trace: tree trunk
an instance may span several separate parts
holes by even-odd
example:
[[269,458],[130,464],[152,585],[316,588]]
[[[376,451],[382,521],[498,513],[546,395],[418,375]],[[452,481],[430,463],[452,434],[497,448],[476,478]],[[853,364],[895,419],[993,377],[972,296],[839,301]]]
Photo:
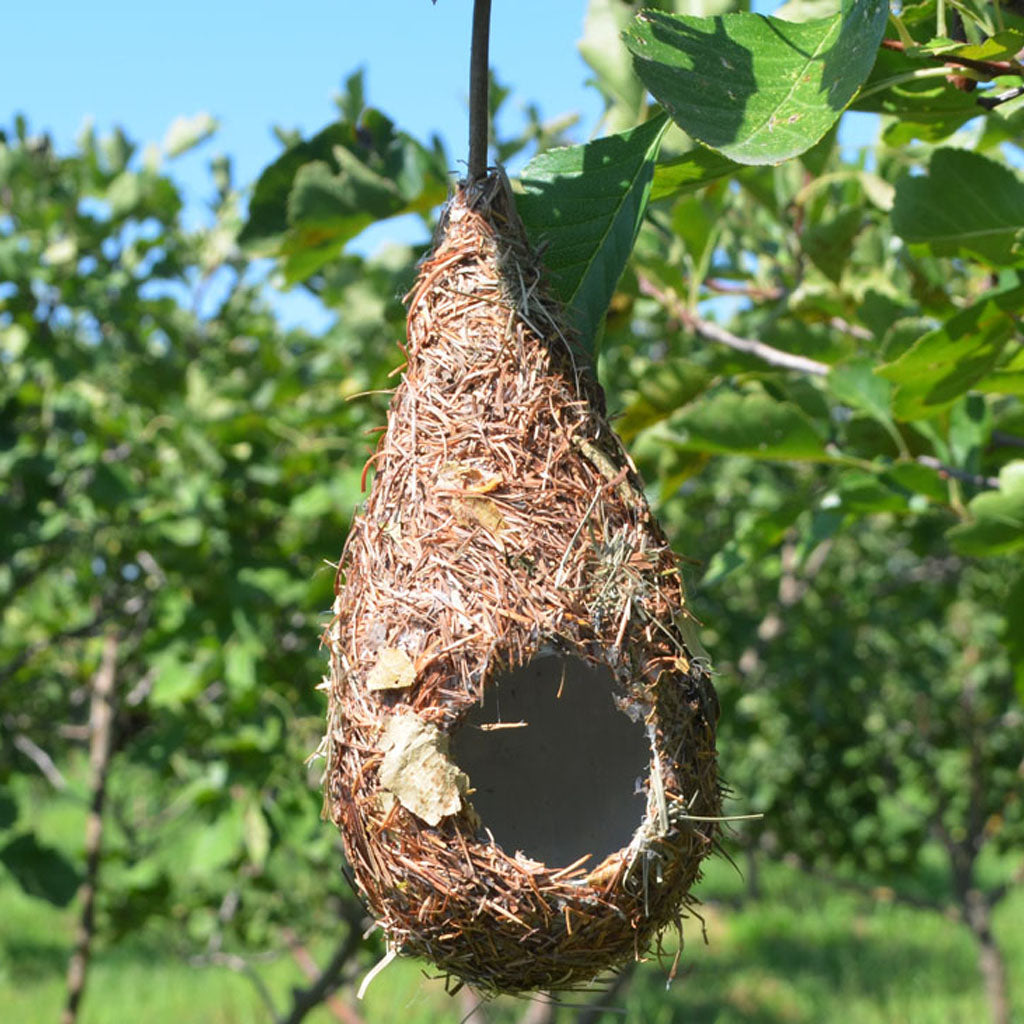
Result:
[[69,961],[67,976],[67,1002],[61,1017],[61,1024],[75,1024],[84,992],[95,923],[95,909],[103,831],[103,813],[109,764],[112,751],[114,709],[113,703],[118,645],[117,637],[109,634],[105,643],[100,665],[94,678],[90,710],[90,779],[91,799],[85,834],[86,870],[81,889],[82,909],[73,952]]
[[991,929],[991,906],[985,895],[976,888],[970,888],[964,894],[962,903],[966,920],[979,945],[979,964],[991,1012],[993,1024],[1011,1024],[1011,1010],[1005,960]]

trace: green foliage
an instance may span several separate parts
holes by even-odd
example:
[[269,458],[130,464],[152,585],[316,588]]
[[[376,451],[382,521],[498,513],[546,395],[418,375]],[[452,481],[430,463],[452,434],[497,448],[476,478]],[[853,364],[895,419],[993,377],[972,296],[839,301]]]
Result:
[[[322,336],[282,329],[236,240],[241,223],[238,194],[225,161],[215,161],[218,191],[205,228],[184,229],[178,188],[157,165],[137,165],[127,138],[83,136],[78,151],[62,156],[24,136],[0,145],[0,259],[4,283],[0,295],[0,589],[3,611],[0,627],[0,776],[11,781],[38,770],[25,751],[36,750],[66,767],[85,724],[90,683],[105,635],[117,638],[115,753],[108,788],[107,828],[99,918],[107,934],[125,934],[157,919],[174,919],[191,941],[208,941],[216,930],[258,944],[316,904],[324,921],[336,921],[331,902],[346,898],[335,842],[319,825],[317,779],[299,768],[318,743],[323,707],[311,684],[321,673],[315,640],[331,601],[333,574],[322,558],[338,550],[359,493],[359,469],[370,449],[360,433],[382,417],[381,400],[348,402],[349,396],[386,387],[403,313],[396,297],[409,274],[413,254],[366,262],[348,256],[319,286],[348,302],[352,315]],[[27,890],[61,904],[73,897],[80,870],[6,800],[0,824],[0,865]],[[244,894],[227,918],[217,910],[244,879]]]
[[897,185],[892,213],[895,232],[911,243],[925,243],[938,255],[964,255],[985,261],[997,267],[1024,264],[1024,182],[1006,166],[971,151],[942,148],[932,153],[926,176],[903,178]]
[[592,355],[606,312],[643,221],[657,157],[667,122],[662,116],[621,135],[603,138],[582,146],[546,151],[530,162],[523,172],[517,205],[527,229],[545,245],[545,261],[553,290],[572,313],[572,322]]
[[806,151],[823,137],[849,103],[871,70],[888,15],[885,0],[851,0],[844,10],[824,19],[795,23],[748,13],[725,14],[712,18],[644,11],[637,15],[625,34],[638,77],[684,131],[694,138],[742,164],[777,163]]
[[446,197],[448,161],[437,139],[429,149],[396,128],[381,112],[362,106],[362,78],[357,74],[348,80],[348,91],[339,104],[344,117],[309,139],[292,145],[260,175],[249,205],[249,218],[238,240],[256,253],[281,256],[284,274],[289,283],[304,280],[340,255],[345,243],[375,221],[404,213],[426,213]]

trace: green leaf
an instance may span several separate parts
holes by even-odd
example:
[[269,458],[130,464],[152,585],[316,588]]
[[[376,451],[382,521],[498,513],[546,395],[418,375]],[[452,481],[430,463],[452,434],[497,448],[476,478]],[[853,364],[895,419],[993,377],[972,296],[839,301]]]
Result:
[[656,163],[650,197],[651,202],[672,195],[694,192],[713,181],[733,174],[743,166],[723,156],[719,153],[701,146],[695,146],[692,150],[680,156]]
[[196,878],[206,877],[231,863],[247,848],[247,833],[246,810],[242,802],[237,799],[227,806],[214,820],[195,830],[189,841],[188,873]]
[[270,849],[271,835],[270,827],[260,807],[258,799],[252,799],[247,803],[245,811],[245,845],[250,862],[260,869],[264,866]]
[[1004,29],[976,44],[966,43],[956,43],[945,52],[945,56],[955,56],[974,60],[997,61],[1014,60],[1024,47],[1024,32],[1014,29]]
[[742,394],[724,390],[671,417],[669,424],[673,444],[683,450],[707,452],[714,454],[741,454],[759,458],[828,460],[824,443],[814,424],[797,406],[790,403],[777,401],[762,393]]
[[173,158],[181,155],[196,147],[213,135],[218,130],[218,122],[207,112],[201,112],[191,117],[178,117],[170,125],[163,141],[162,147],[167,156]]
[[240,242],[258,254],[283,256],[285,277],[291,283],[307,278],[339,254],[345,243],[374,221],[404,213],[426,211],[444,200],[448,186],[443,155],[427,149],[409,136],[395,130],[392,122],[375,110],[365,110],[359,124],[338,121],[307,141],[296,143],[264,170],[258,181],[249,207],[249,219],[239,237]]
[[871,71],[889,12],[886,0],[853,0],[839,13],[799,25],[752,13],[733,13],[710,19],[642,10],[624,35],[639,77],[682,129],[695,138],[741,164],[778,163],[807,150],[826,134]]
[[820,271],[837,285],[847,267],[855,238],[865,222],[864,210],[858,206],[839,213],[830,220],[810,224],[801,235],[801,246]]
[[18,814],[18,806],[16,800],[6,792],[0,791],[0,829],[8,829],[17,820]]
[[712,556],[701,582],[702,587],[712,586],[736,570],[760,558],[779,544],[796,519],[806,508],[806,501],[800,496],[766,510],[760,509],[754,510],[747,521],[742,522],[734,537]]
[[40,843],[34,834],[28,833],[16,837],[0,849],[0,862],[15,879],[25,893],[44,900],[60,907],[67,906],[74,898],[80,883],[79,874],[71,862],[57,849]]
[[925,334],[898,358],[878,368],[879,375],[897,385],[893,403],[894,413],[898,419],[911,420],[932,415],[951,404],[961,395],[989,375],[996,365],[1007,342],[1016,332],[1016,320],[1024,298],[1024,286],[993,294],[953,316],[945,325]]
[[704,390],[710,379],[708,372],[688,360],[674,359],[664,364],[652,365],[644,371],[638,382],[637,390],[628,403],[621,418],[615,421],[616,430],[623,440],[629,441],[641,431],[662,420],[689,402]]
[[893,230],[909,243],[925,243],[938,255],[970,255],[997,265],[1018,265],[1024,262],[1024,182],[1009,168],[971,151],[943,148],[933,152],[926,176],[902,178],[897,185],[892,217]]
[[1003,637],[1011,661],[1011,665],[1015,666],[1016,688],[1020,697],[1024,702],[1024,571],[1017,576],[1006,605],[1007,612]]
[[592,0],[587,4],[582,37],[578,44],[580,55],[595,73],[595,83],[608,102],[609,111],[604,120],[605,130],[622,130],[636,123],[644,102],[644,88],[633,72],[629,54],[622,42],[622,33],[632,17],[631,9],[619,0]]
[[841,401],[868,414],[879,421],[887,423],[891,422],[891,398],[892,388],[889,382],[875,375],[873,360],[863,358],[851,360],[833,367],[828,376],[828,385],[835,396]]
[[203,533],[203,522],[198,517],[190,516],[178,519],[164,520],[158,524],[159,533],[172,544],[182,547],[196,547],[202,539]]
[[185,644],[179,642],[167,645],[151,658],[150,669],[154,674],[150,701],[154,707],[178,709],[198,696],[205,684],[203,666],[195,655],[190,655]]
[[606,312],[617,283],[629,257],[647,206],[657,153],[668,121],[660,116],[622,134],[605,137],[582,146],[550,150],[533,159],[523,171],[516,203],[533,244],[545,244],[544,260],[554,292],[571,312],[572,321],[586,350],[593,355]]
[[1024,547],[1024,460],[1016,460],[1004,466],[999,475],[999,489],[982,493],[973,498],[967,507],[970,521],[954,527],[947,532],[947,536],[954,549],[964,554],[979,556],[1005,554]]
[[934,142],[947,137],[980,112],[975,95],[955,88],[942,77],[913,77],[924,68],[934,68],[933,64],[900,52],[880,49],[874,67],[861,92],[852,104],[852,108],[860,111],[891,115],[893,120],[884,130],[885,141],[894,147],[905,145],[914,138]]

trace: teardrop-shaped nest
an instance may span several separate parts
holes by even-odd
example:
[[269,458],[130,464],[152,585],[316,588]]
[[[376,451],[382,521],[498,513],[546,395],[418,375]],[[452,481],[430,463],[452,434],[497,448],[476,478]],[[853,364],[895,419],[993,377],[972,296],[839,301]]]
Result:
[[[706,667],[683,637],[691,636],[676,560],[648,505],[631,461],[605,418],[603,394],[567,333],[561,308],[546,290],[540,259],[529,246],[505,176],[497,171],[481,183],[462,186],[447,207],[433,252],[422,264],[408,304],[407,367],[391,402],[388,425],[374,458],[376,474],[367,504],[351,528],[339,568],[334,617],[325,634],[331,666],[324,808],[341,831],[354,878],[395,951],[427,958],[445,972],[487,993],[573,987],[644,953],[665,927],[684,917],[701,862],[714,846],[721,801],[715,759],[716,696]],[[597,864],[543,864],[495,842],[473,808],[472,782],[450,759],[448,743],[499,676],[552,652],[610,670],[618,708],[645,727],[651,758],[643,785],[646,808],[622,848]]]

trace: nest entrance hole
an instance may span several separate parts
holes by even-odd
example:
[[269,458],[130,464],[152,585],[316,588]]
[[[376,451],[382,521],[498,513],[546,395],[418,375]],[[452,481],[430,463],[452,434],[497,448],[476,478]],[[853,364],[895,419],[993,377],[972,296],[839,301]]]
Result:
[[470,776],[471,800],[484,825],[507,853],[520,852],[551,867],[567,866],[589,852],[589,868],[628,844],[643,819],[647,798],[638,783],[646,777],[652,754],[642,725],[631,721],[613,702],[612,673],[604,666],[591,666],[577,657],[539,656],[526,665],[498,677],[452,737],[452,758]]

